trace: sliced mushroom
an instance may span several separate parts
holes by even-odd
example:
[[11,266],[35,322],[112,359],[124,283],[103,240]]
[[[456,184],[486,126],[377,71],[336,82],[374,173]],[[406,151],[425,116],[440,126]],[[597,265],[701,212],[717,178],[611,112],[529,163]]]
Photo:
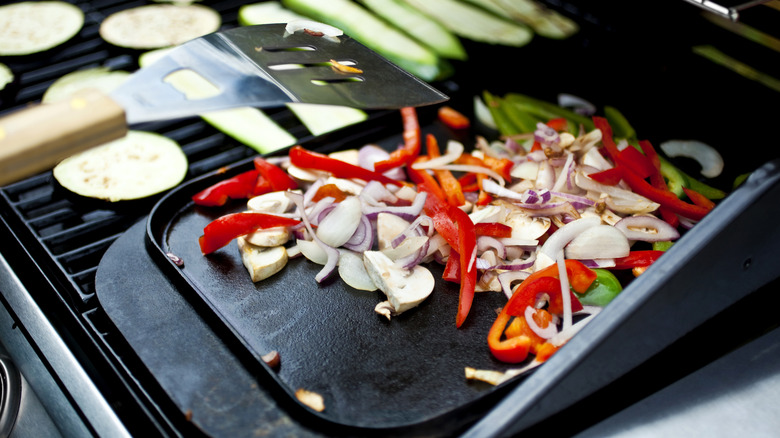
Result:
[[263,213],[275,214],[279,214],[287,212],[291,208],[293,204],[289,197],[287,197],[283,191],[278,191],[276,192],[272,192],[253,197],[247,202],[247,206],[251,211]]
[[289,241],[291,233],[288,227],[275,227],[256,231],[245,236],[247,242],[260,247],[274,247],[283,245]]
[[283,246],[264,248],[252,245],[243,237],[236,238],[241,255],[242,261],[250,275],[253,282],[257,282],[267,278],[280,271],[286,265],[288,258],[286,250]]
[[422,266],[418,265],[411,269],[406,269],[395,265],[391,259],[381,252],[377,251],[365,251],[363,257],[363,261],[367,271],[373,282],[387,297],[394,310],[393,314],[398,314],[415,307],[427,298],[433,290],[435,283],[434,277],[429,270]]

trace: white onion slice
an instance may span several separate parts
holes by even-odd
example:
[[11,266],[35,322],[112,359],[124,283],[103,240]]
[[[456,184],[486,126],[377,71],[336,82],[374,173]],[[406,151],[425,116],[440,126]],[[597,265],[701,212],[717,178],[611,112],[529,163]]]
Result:
[[340,250],[340,254],[338,272],[343,281],[355,289],[369,291],[374,291],[378,289],[368,274],[364,265],[362,255],[348,250]]
[[580,97],[565,93],[560,93],[557,97],[558,105],[562,107],[571,109],[578,114],[589,116],[595,114],[597,110],[596,106],[592,103]]
[[631,216],[623,218],[613,225],[625,234],[628,239],[650,242],[677,240],[680,236],[679,231],[663,220],[654,216],[641,215],[637,216]]
[[610,225],[598,225],[584,230],[571,240],[565,249],[565,254],[567,258],[574,259],[603,259],[624,257],[628,255],[630,251],[630,247],[627,236],[621,231]]
[[498,279],[504,293],[507,299],[511,298],[513,293],[512,287],[512,283],[524,280],[531,274],[526,271],[507,271],[499,274]]
[[670,140],[660,144],[660,147],[664,153],[670,157],[675,157],[682,156],[694,159],[702,166],[701,174],[706,177],[710,178],[714,178],[720,175],[724,167],[724,160],[718,151],[710,145],[699,141],[691,140]]
[[[576,237],[586,230],[601,224],[601,218],[589,216],[575,220],[566,224],[553,233],[545,242],[540,249],[540,253],[548,256],[550,260],[554,260],[554,257],[570,242]],[[542,268],[547,266],[539,266]]]
[[333,247],[338,247],[350,240],[360,224],[362,216],[361,206],[361,202],[357,197],[349,196],[339,203],[321,220],[317,229],[317,236],[326,244]]
[[563,312],[562,330],[565,330],[572,325],[572,306],[570,290],[570,285],[566,268],[563,249],[557,253],[556,259],[561,287],[561,292]]

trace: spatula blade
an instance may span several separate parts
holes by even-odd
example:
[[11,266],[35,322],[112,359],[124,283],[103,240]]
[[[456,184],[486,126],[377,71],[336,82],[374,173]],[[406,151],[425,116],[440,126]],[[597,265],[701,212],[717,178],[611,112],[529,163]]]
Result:
[[[292,102],[350,106],[363,109],[395,109],[408,106],[422,106],[448,101],[448,96],[346,35],[335,38],[316,36],[304,32],[286,33],[284,23],[241,27],[211,34],[184,43],[153,64],[135,73],[110,96],[125,109],[129,124],[188,117],[223,109],[246,106],[262,108],[279,106]],[[189,99],[164,79],[178,70],[191,70],[220,90],[216,96],[199,99]]]

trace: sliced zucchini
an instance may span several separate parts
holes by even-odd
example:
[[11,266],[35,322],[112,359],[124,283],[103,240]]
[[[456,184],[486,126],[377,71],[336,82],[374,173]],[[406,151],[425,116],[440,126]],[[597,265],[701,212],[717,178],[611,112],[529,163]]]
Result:
[[322,105],[299,103],[293,103],[286,105],[314,136],[334,131],[341,128],[361,122],[367,119],[367,113],[359,109],[342,106]]
[[441,78],[444,73],[441,64],[441,59],[431,50],[417,42],[405,33],[386,22],[359,4],[350,0],[283,0],[282,4],[298,13],[313,19],[341,29],[346,34],[379,53],[402,68],[424,80],[430,81]]
[[7,65],[0,63],[0,90],[4,90],[6,86],[14,81],[15,76],[13,72]]
[[553,10],[545,7],[537,1],[531,0],[467,0],[470,2],[505,18],[523,23],[530,27],[538,34],[544,37],[555,39],[565,39],[578,32],[579,27],[575,22]]
[[140,199],[162,192],[178,185],[185,178],[188,168],[188,159],[176,142],[159,134],[141,131],[129,131],[127,135],[119,139],[85,151],[64,159],[53,170],[54,177],[64,188],[82,196],[106,200],[113,202]]
[[376,14],[404,31],[421,43],[432,49],[440,56],[451,59],[466,60],[468,55],[457,36],[438,22],[401,0],[360,0],[363,4]]
[[289,9],[284,7],[279,1],[266,1],[264,2],[244,5],[239,8],[238,17],[239,24],[243,26],[277,23],[286,23],[294,20],[305,19],[305,17],[296,13]]
[[130,73],[125,71],[112,71],[108,68],[104,67],[97,67],[88,69],[76,71],[65,75],[56,80],[45,92],[42,98],[42,103],[50,103],[59,101],[70,96],[76,92],[88,88],[94,88],[107,94],[123,83],[129,77]]
[[579,30],[578,24],[572,20],[551,9],[545,7],[541,4],[533,0],[493,0],[504,8],[512,18],[528,25],[538,34],[545,37],[555,39],[564,39],[576,34]]
[[19,55],[27,55],[48,50],[61,44],[73,38],[81,29],[84,23],[84,14],[79,7],[62,1],[29,1],[0,6],[0,56]]
[[122,10],[110,15],[102,21],[99,32],[102,38],[111,44],[126,48],[146,50],[173,46],[218,30],[221,24],[221,16],[213,8],[201,5],[153,4]]
[[[293,145],[297,139],[281,127],[259,109],[250,107],[235,108],[210,112],[200,115],[203,120],[233,138],[250,147],[260,153],[268,153]],[[193,71],[189,70],[181,70],[166,78],[172,85],[190,98],[197,98],[213,92],[215,86]],[[143,67],[149,65],[162,56],[170,49],[161,49],[144,53],[139,58],[139,65]]]
[[408,3],[437,20],[443,25],[459,36],[479,42],[519,47],[529,43],[533,37],[533,31],[525,25],[505,19],[474,5],[457,0],[404,0]]

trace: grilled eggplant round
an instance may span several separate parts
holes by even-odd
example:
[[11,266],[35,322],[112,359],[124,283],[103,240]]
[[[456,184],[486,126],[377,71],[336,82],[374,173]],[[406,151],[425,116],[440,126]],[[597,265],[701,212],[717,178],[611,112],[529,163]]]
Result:
[[84,14],[79,7],[63,1],[29,1],[0,6],[0,56],[15,56],[28,55],[48,50],[61,44],[73,38],[81,29],[84,23]]
[[64,159],[53,170],[54,177],[63,187],[79,195],[113,202],[139,199],[160,193],[177,185],[185,178],[188,168],[188,160],[177,142],[156,133],[130,130],[125,137],[85,151]]

